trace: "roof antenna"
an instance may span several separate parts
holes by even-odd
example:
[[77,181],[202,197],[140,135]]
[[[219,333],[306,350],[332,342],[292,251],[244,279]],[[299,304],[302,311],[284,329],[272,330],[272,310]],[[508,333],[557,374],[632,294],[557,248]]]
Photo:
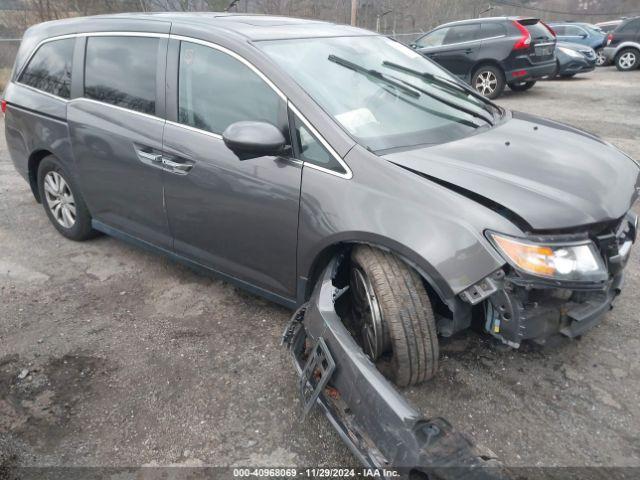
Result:
[[238,0],[232,0],[227,7],[226,7],[224,11],[227,12],[232,8],[240,1]]

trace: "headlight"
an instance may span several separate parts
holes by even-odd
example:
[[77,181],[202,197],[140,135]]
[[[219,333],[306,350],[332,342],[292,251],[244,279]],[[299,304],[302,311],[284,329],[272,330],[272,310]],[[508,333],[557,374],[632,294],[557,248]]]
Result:
[[494,245],[507,261],[516,269],[537,276],[558,280],[573,281],[602,281],[608,279],[608,274],[602,259],[592,241],[586,241],[571,243],[537,243],[493,233],[487,234]]
[[567,55],[568,55],[574,58],[582,58],[583,54],[574,50],[564,47],[558,47],[559,51],[560,50]]

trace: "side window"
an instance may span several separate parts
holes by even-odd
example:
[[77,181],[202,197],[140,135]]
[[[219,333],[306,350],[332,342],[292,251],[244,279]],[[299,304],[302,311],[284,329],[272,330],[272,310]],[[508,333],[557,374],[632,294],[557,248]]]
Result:
[[506,28],[500,23],[494,22],[489,23],[481,23],[481,31],[480,38],[484,39],[502,36],[506,35]]
[[92,99],[148,114],[155,115],[156,85],[156,72],[159,42],[158,38],[136,37],[103,37],[97,36],[87,38],[84,94],[86,98]]
[[447,33],[449,30],[448,26],[437,30],[417,40],[416,45],[419,47],[434,47],[441,46]]
[[215,133],[220,134],[232,123],[249,120],[268,122],[278,127],[282,126],[281,119],[285,117],[286,108],[282,100],[257,74],[244,64],[231,56],[209,47],[187,42],[181,42],[179,68],[178,122],[183,124]]
[[567,26],[565,35],[568,36],[578,37],[586,33],[583,29],[577,26]]
[[20,76],[18,82],[57,96],[67,99],[71,98],[70,97],[72,64],[73,53],[75,42],[75,38],[51,41],[44,44],[38,49]]
[[444,40],[444,45],[454,44],[473,41],[478,39],[480,32],[480,24],[470,24],[466,25],[462,25],[451,27]]
[[563,36],[567,35],[567,31],[566,26],[560,25],[556,26],[551,26],[551,28],[555,31],[558,36]]
[[294,122],[295,132],[294,132],[296,144],[296,157],[306,162],[340,173],[346,173],[342,166],[305,125],[301,120],[296,117]]

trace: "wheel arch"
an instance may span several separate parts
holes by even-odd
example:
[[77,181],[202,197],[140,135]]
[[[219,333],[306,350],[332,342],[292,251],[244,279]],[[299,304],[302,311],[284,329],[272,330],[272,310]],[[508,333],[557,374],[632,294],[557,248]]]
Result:
[[40,164],[42,160],[48,156],[53,155],[53,153],[46,149],[39,149],[34,151],[29,155],[27,164],[28,166],[28,178],[31,190],[37,202],[41,204],[41,200],[38,187],[38,169]]
[[426,259],[394,240],[384,236],[352,232],[348,234],[344,234],[338,238],[334,238],[318,249],[308,269],[299,277],[298,294],[298,303],[301,304],[309,300],[314,288],[325,269],[334,258],[342,255],[347,259],[353,248],[359,245],[366,245],[392,253],[399,258],[418,273],[422,280],[438,317],[438,329],[447,336],[470,325],[471,317],[471,306],[460,299],[451,289],[446,281]]
[[318,249],[306,272],[301,272],[304,285],[301,292],[302,296],[301,301],[305,301],[309,299],[315,285],[325,268],[334,257],[347,254],[357,245],[366,245],[392,253],[398,257],[417,272],[421,277],[427,286],[445,304],[451,308],[450,304],[455,303],[456,297],[444,278],[440,276],[435,268],[426,260],[410,249],[390,238],[378,235],[359,235],[356,231],[349,234],[344,234],[334,238]]
[[486,58],[477,61],[471,70],[470,78],[472,79],[475,74],[481,67],[486,66],[492,66],[498,68],[502,74],[506,81],[506,77],[505,70],[499,61],[490,58]]
[[640,44],[631,43],[627,43],[625,44],[621,44],[618,48],[615,55],[614,60],[615,61],[619,60],[618,59],[624,51],[629,50],[634,50],[639,56],[640,54]]

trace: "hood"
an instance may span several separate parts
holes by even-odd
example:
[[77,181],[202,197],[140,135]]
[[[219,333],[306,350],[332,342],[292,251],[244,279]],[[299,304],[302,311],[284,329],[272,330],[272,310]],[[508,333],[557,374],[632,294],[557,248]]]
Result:
[[514,112],[512,118],[485,132],[449,143],[388,154],[383,157],[387,160],[443,185],[502,213],[526,230],[562,230],[579,226],[619,219],[628,211],[637,197],[640,184],[640,169],[634,161],[611,145],[594,136],[569,126],[526,114]]
[[558,41],[556,44],[557,47],[563,47],[568,48],[572,50],[579,51],[590,49],[593,49],[590,46],[576,43],[564,42]]

